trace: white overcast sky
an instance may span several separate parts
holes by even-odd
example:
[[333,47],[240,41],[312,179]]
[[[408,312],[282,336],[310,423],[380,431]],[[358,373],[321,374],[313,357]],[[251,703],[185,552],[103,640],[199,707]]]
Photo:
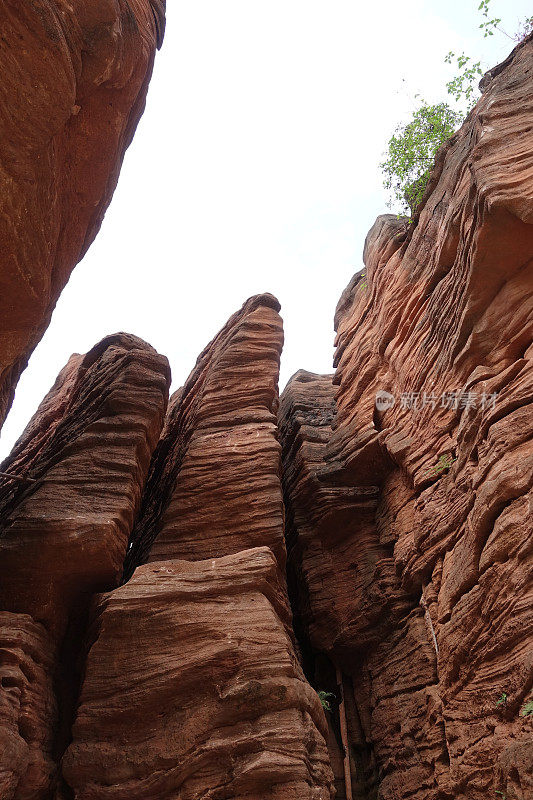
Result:
[[[299,367],[318,372],[332,371],[333,315],[338,298],[354,272],[360,269],[364,237],[378,214],[388,211],[379,166],[386,144],[397,123],[408,118],[417,92],[431,102],[447,99],[444,85],[452,70],[442,62],[449,49],[467,51],[490,67],[502,60],[514,45],[502,34],[483,40],[476,0],[384,0],[168,0],[167,36],[157,59],[146,111],[126,157],[119,184],[99,236],[72,276],[59,301],[50,326],[19,383],[14,405],[0,438],[0,457],[8,452],[72,352],[85,352],[105,335],[121,330],[139,335],[170,359],[175,389],[185,380],[204,346],[248,296],[268,290],[282,303],[286,342],[282,360],[281,387]],[[529,0],[493,0],[492,9],[511,33],[532,9]]]

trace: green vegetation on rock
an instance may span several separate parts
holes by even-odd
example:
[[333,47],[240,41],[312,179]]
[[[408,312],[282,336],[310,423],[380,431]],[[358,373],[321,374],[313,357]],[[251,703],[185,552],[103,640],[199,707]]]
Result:
[[[398,126],[389,141],[384,161],[380,165],[384,175],[384,186],[390,194],[388,206],[397,210],[399,214],[406,214],[411,219],[419,207],[428,184],[437,151],[455,132],[475,105],[480,96],[477,84],[484,73],[481,61],[475,61],[463,52],[459,55],[450,50],[444,59],[447,64],[455,64],[456,74],[446,85],[447,93],[454,99],[457,106],[456,111],[446,102],[430,104],[417,95],[419,106],[408,123]],[[479,26],[485,38],[492,36],[496,30],[514,42],[520,42],[533,31],[533,16],[521,22],[517,32],[513,36],[500,27],[501,19],[490,15],[490,0],[482,0],[477,7],[483,18]]]
[[419,205],[426,188],[437,150],[455,131],[463,120],[462,114],[453,110],[445,103],[430,105],[424,102],[414,113],[411,121],[403,126],[398,126],[389,142],[387,157],[380,165],[384,173],[384,186],[392,193],[391,208],[395,202],[401,206],[401,211],[412,216]]

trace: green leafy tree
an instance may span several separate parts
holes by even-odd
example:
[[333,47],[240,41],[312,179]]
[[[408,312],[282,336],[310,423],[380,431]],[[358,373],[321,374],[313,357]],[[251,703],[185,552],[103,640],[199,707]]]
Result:
[[494,29],[498,30],[508,37],[509,35],[499,27],[499,23],[503,20],[496,18],[489,19],[490,5],[491,0],[481,0],[477,10],[481,11],[485,19],[478,27],[484,32],[484,38],[494,35]]
[[404,126],[398,126],[389,143],[387,157],[380,165],[384,173],[384,186],[391,193],[390,208],[397,203],[411,218],[419,205],[426,188],[437,150],[455,131],[463,120],[462,114],[455,111],[446,103],[430,105],[423,101],[419,108],[414,112],[412,120]]
[[[480,61],[475,61],[463,52],[459,56],[451,50],[444,59],[446,63],[455,64],[456,74],[446,85],[447,92],[455,101],[458,110],[452,109],[446,102],[430,105],[423,100],[408,124],[398,127],[389,141],[385,159],[380,165],[384,175],[384,187],[390,192],[389,208],[398,207],[412,218],[425,192],[437,150],[460,126],[479,98],[478,83],[484,72]],[[494,35],[495,29],[514,41],[521,41],[533,31],[533,17],[525,19],[514,36],[510,36],[500,25],[502,19],[491,16],[490,0],[481,0],[478,8],[483,18],[479,26],[485,38]]]
[[446,87],[449,94],[454,98],[456,102],[464,104],[466,113],[472,110],[480,96],[478,86],[480,78],[483,74],[480,61],[473,62],[471,58],[463,53],[458,57],[452,50],[445,56],[445,62],[451,64],[455,58],[458,72],[451,80],[446,83]]
[[[463,52],[459,55],[451,51],[445,56],[445,62],[449,64],[455,63],[457,73],[446,85],[447,91],[459,104],[463,104],[467,113],[473,108],[480,96],[478,88],[479,80],[484,73],[480,61],[474,62],[472,58]],[[500,26],[501,18],[491,16],[490,4],[491,0],[481,0],[478,9],[482,15],[483,19],[479,26],[483,33],[484,38],[492,36],[496,30],[514,42],[520,42],[533,31],[533,17],[524,19],[520,24],[516,33],[512,36]]]
[[501,33],[511,40],[517,42],[521,41],[533,31],[533,17],[526,18],[519,23],[519,27],[517,31],[514,35],[510,35],[507,31],[500,27],[501,18],[489,18],[491,0],[481,0],[478,9],[482,14],[485,19],[478,27],[483,30],[484,38],[494,35],[495,30]]

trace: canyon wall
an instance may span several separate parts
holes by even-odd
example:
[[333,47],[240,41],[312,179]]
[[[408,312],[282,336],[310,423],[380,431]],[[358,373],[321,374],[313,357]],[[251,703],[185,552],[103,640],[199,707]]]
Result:
[[92,632],[95,640],[90,652],[71,744],[63,762],[63,773],[76,798],[182,798],[186,800],[232,798],[286,800],[328,800],[333,797],[323,712],[317,695],[304,678],[295,651],[284,583],[271,549],[261,547],[206,561],[159,560],[138,568],[130,581],[119,589],[98,598]]
[[533,401],[532,339],[533,319],[533,41],[529,38],[483,81],[484,95],[459,132],[441,149],[423,204],[413,224],[393,216],[380,217],[365,240],[364,270],[352,279],[337,307],[335,375],[296,374],[281,397],[280,428],[282,434],[290,581],[299,633],[311,650],[308,669],[328,678],[320,657],[342,670],[347,704],[352,708],[349,734],[353,792],[363,797],[474,800],[500,795],[524,800],[533,794],[533,718],[522,711],[532,691],[533,575],[532,565]]
[[[484,800],[489,797],[529,800],[533,792],[533,714],[526,713],[533,686],[533,413],[533,69],[532,37],[483,80],[484,95],[459,132],[441,149],[421,207],[412,222],[390,215],[379,217],[365,241],[364,270],[352,278],[337,306],[335,374],[298,372],[277,397],[283,330],[278,301],[268,293],[249,298],[201,353],[187,381],[169,400],[170,370],[166,359],[141,340],[124,332],[107,337],[84,356],[73,355],[0,470],[0,800],[266,800]],[[4,113],[4,252],[14,256],[5,271],[6,322],[1,338],[0,418],[6,413],[18,375],[42,331],[69,272],[96,232],[142,106],[156,45],[162,41],[165,5],[157,0],[108,0],[84,3],[5,4],[3,15],[10,43],[28,39],[18,50],[25,99],[18,116]],[[15,123],[28,139],[24,159],[9,156]],[[31,82],[32,68],[42,76],[38,92]],[[111,127],[103,152],[100,133]]]
[[75,0],[69,3],[58,0],[41,0],[37,3],[4,0],[0,9],[1,48],[0,68],[3,78],[0,93],[0,349],[0,428],[11,404],[17,380],[48,325],[55,305],[72,271],[95,237],[116,185],[124,153],[130,143],[143,110],[156,49],[163,42],[165,0]]

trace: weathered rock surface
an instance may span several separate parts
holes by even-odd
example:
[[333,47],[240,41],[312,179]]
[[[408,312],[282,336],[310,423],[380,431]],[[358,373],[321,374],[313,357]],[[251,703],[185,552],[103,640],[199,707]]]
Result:
[[[184,387],[174,395],[163,427],[170,379],[167,362],[145,343],[123,333],[107,338],[85,356],[73,356],[6,462],[0,479],[0,796],[9,800],[200,800],[327,800],[332,797],[380,800],[529,800],[533,795],[533,716],[521,713],[533,689],[533,133],[533,37],[484,79],[485,94],[465,124],[442,150],[415,224],[391,216],[379,217],[364,246],[365,273],[353,277],[337,306],[335,376],[297,372],[278,403],[277,384],[283,333],[275,297],[251,297],[204,350]],[[6,241],[6,328],[0,331],[0,418],[25,358],[39,337],[69,271],[94,234],[110,196],[124,148],[138,119],[157,41],[162,36],[163,6],[155,0],[108,0],[99,3],[4,5],[7,43],[28,37],[12,66],[25,94],[35,74],[42,76],[18,116],[4,113],[2,235]],[[328,721],[307,679],[331,694]],[[285,563],[295,614],[296,645],[285,577]],[[285,537],[281,472],[288,520]],[[15,159],[21,136],[27,148]]]
[[63,761],[63,773],[78,800],[156,798],[258,800],[262,798],[285,800],[332,798],[330,767],[325,743],[326,725],[319,699],[306,681],[294,652],[288,607],[278,564],[266,546],[207,561],[159,561],[140,567],[126,585],[97,599],[92,635],[95,641],[88,656],[86,676],[71,744]]
[[[173,398],[161,440],[154,455],[140,513],[130,541],[125,576],[134,575],[120,588],[99,598],[91,618],[90,648],[72,742],[62,763],[67,797],[71,789],[77,798],[229,798],[245,800],[305,798],[326,800],[333,796],[333,780],[326,743],[327,726],[319,698],[306,681],[297,656],[286,589],[283,503],[280,475],[280,448],[276,427],[279,363],[283,334],[278,302],[269,294],[250,298],[203,352],[185,385]],[[148,557],[151,563],[139,566]]]
[[133,533],[125,572],[130,575],[135,566],[148,558],[152,561],[172,559],[199,560],[216,557],[263,545],[270,547],[282,567],[285,561],[281,480],[281,450],[277,434],[278,380],[283,331],[278,302],[272,295],[259,295],[249,299],[203,351],[185,385],[172,398],[162,437],[153,458],[141,511]]
[[[92,593],[117,586],[122,573],[122,564],[152,454],[160,434],[167,405],[170,376],[167,360],[138,338],[124,334],[107,337],[85,356],[73,355],[3,466],[0,481],[0,750],[5,746],[5,797],[21,800],[49,797],[52,753],[58,758],[70,735],[70,719],[78,688],[79,654],[85,631],[87,609]],[[56,719],[51,682],[55,683],[60,714]]]
[[140,339],[126,334],[118,334],[106,338],[85,356],[73,355],[2,467],[4,477],[0,478],[0,606],[5,610],[29,614],[60,639],[64,631],[70,607],[80,595],[111,588],[117,584],[151,456],[159,437],[166,409],[170,376],[167,360]]
[[[408,688],[434,684],[434,667],[431,653],[421,654],[412,664],[413,626],[423,627],[422,612],[410,616],[414,604],[398,584],[390,544],[380,539],[375,522],[379,499],[379,486],[343,484],[339,463],[326,461],[335,422],[335,394],[331,376],[300,371],[290,381],[280,400],[280,433],[283,446],[283,477],[287,501],[287,534],[289,587],[295,612],[295,631],[302,640],[308,642],[315,653],[323,653],[344,672],[342,687],[338,686],[334,668],[329,670],[308,655],[306,662],[307,673],[317,687],[344,694],[347,711],[350,765],[354,797],[373,797],[379,777],[376,760],[381,755],[369,729],[369,694],[377,689],[368,680],[369,664],[382,675],[377,693],[393,696],[399,683]],[[432,724],[419,729],[421,693],[414,704],[404,705],[393,718],[392,727],[413,717],[417,738],[423,741],[439,732]],[[343,771],[336,765],[338,798],[346,798]],[[330,737],[329,746],[333,766],[338,760],[341,743]],[[397,754],[398,738],[393,737],[392,758]],[[375,481],[379,482],[379,470],[369,470]],[[407,769],[410,761],[403,753],[402,768]],[[397,667],[397,674],[392,675],[391,664]],[[383,760],[389,761],[392,753],[387,753]],[[333,724],[340,725],[334,714]]]
[[26,615],[0,612],[0,797],[4,800],[15,798],[45,798],[55,767],[52,756],[53,744],[52,731],[57,718],[56,699],[52,687],[54,648],[45,629]]
[[[347,633],[347,629],[357,629],[357,635],[379,639],[379,632],[376,628],[392,598],[382,598],[380,607],[369,601],[365,619],[362,614],[362,602],[366,603],[373,576],[370,567],[382,561],[380,581],[386,581],[388,571],[393,569],[392,560],[375,535],[375,514],[378,498],[378,486],[355,486],[336,484],[332,478],[325,460],[328,445],[331,439],[335,408],[332,376],[320,376],[300,370],[291,380],[280,401],[280,433],[283,444],[283,479],[290,501],[287,505],[287,540],[291,586],[299,596],[296,603],[297,621],[316,648],[328,653],[337,652],[346,640],[352,640],[354,633]],[[368,567],[354,575],[354,562],[361,560]],[[309,587],[313,587],[312,598],[308,593]]]
[[163,38],[165,0],[73,0],[69,4],[58,0],[41,0],[37,3],[4,0],[0,9],[0,28],[2,32],[0,107],[0,275],[0,426],[12,401],[14,388],[28,358],[47,327],[56,302],[73,269],[95,237],[116,185],[123,156],[142,113],[156,48]]
[[[412,227],[392,216],[379,218],[365,244],[365,281],[355,275],[339,303],[334,407],[327,377],[297,374],[281,401],[290,572],[297,575],[298,617],[313,647],[327,654],[353,681],[355,708],[362,730],[350,729],[353,759],[361,766],[353,791],[374,786],[379,799],[482,800],[497,793],[523,800],[533,794],[533,718],[519,715],[533,686],[533,522],[531,489],[533,481],[533,318],[533,42],[530,37],[485,84],[485,92],[473,113],[441,152],[419,215]],[[372,485],[380,488],[374,518],[360,500]],[[395,403],[375,405],[378,392],[389,392]],[[370,746],[372,766],[362,760]],[[336,492],[342,499],[338,506],[330,501]]]

